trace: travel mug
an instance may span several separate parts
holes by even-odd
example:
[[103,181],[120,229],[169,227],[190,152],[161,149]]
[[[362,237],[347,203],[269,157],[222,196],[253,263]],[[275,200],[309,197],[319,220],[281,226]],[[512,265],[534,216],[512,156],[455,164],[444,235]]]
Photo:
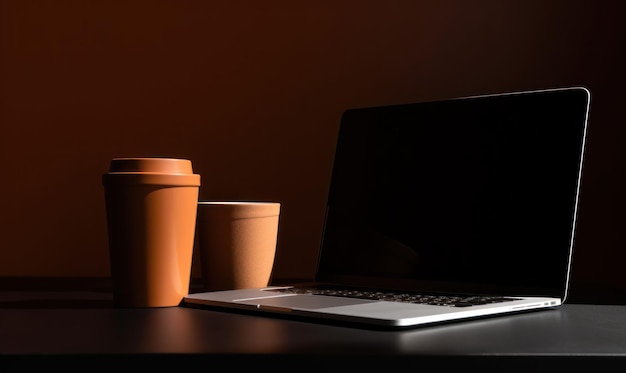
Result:
[[171,158],[113,158],[110,163],[109,172],[102,176],[105,198],[113,298],[115,307],[164,307],[177,306],[189,292],[200,180],[200,175],[194,174],[190,160]]

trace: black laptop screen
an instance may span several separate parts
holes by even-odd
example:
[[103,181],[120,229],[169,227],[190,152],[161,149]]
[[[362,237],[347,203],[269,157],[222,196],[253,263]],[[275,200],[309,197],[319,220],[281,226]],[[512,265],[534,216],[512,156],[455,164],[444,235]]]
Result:
[[354,284],[438,290],[458,290],[461,283],[467,292],[515,291],[519,294],[564,296],[569,271],[589,98],[587,89],[573,88],[465,98],[452,100],[380,107],[351,109],[345,112],[341,120],[327,206],[327,212],[318,269],[318,281],[347,280]]

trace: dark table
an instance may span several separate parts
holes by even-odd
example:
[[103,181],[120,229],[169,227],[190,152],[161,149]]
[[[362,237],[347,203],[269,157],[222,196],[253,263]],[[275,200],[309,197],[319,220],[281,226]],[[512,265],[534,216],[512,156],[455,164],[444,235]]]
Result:
[[230,364],[234,367],[245,367],[286,369],[294,362],[303,360],[298,370],[316,368],[328,370],[331,363],[350,363],[367,368],[387,370],[396,364],[411,364],[414,368],[440,366],[456,370],[465,367],[521,371],[555,368],[600,369],[626,363],[626,305],[566,304],[557,309],[532,312],[445,325],[437,325],[399,331],[378,330],[220,311],[177,307],[146,309],[117,309],[112,306],[112,295],[105,290],[62,290],[28,291],[18,289],[0,291],[0,371],[20,370],[31,367],[57,367],[84,371],[99,368],[121,368],[120,363],[135,363],[144,368],[172,366],[188,370],[190,364]]

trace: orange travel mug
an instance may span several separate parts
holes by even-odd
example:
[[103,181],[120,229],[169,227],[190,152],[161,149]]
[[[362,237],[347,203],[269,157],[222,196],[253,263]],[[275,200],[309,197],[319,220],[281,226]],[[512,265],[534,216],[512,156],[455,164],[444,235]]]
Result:
[[110,163],[109,172],[103,175],[102,180],[105,192],[111,276],[113,288],[114,307],[164,307],[177,306],[189,292],[200,180],[200,175],[194,174],[190,160],[171,158],[113,158]]

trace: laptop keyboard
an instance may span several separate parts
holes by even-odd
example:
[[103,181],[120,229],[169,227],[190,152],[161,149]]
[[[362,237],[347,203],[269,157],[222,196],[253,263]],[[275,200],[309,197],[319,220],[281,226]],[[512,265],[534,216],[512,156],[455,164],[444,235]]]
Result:
[[284,288],[282,289],[272,289],[272,291],[277,291],[287,293],[317,295],[343,297],[374,300],[412,303],[454,307],[466,307],[517,300],[519,298],[492,296],[456,296],[428,295],[400,292],[376,291],[367,290],[345,289],[311,288]]

